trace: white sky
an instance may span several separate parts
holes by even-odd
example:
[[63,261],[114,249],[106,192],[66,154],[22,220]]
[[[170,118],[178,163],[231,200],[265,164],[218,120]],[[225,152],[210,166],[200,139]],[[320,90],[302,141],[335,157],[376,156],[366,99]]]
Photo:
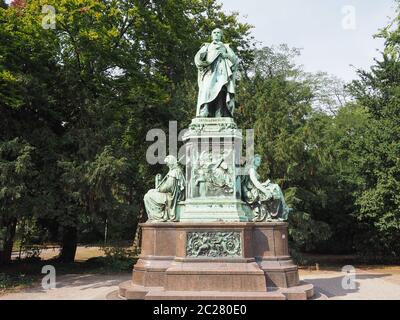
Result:
[[[235,11],[240,13],[240,20],[254,25],[253,34],[256,40],[261,41],[263,45],[269,46],[286,43],[291,47],[303,48],[302,55],[297,62],[303,65],[305,70],[311,72],[324,71],[337,76],[347,81],[356,78],[355,69],[349,65],[353,65],[357,68],[368,69],[373,63],[373,57],[379,57],[378,49],[383,50],[383,41],[379,39],[373,39],[373,35],[381,28],[387,25],[391,18],[395,16],[395,0],[219,0],[223,5],[224,10],[228,12]],[[351,14],[342,13],[345,6],[353,6],[355,13],[355,26],[353,30],[346,17],[351,18]],[[347,30],[343,27],[343,23],[351,28]]]

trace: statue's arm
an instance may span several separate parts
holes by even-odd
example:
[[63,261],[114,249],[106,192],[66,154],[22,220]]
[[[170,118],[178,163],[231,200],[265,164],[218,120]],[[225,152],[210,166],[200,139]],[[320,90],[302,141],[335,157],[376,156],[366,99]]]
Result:
[[253,185],[258,189],[264,192],[265,193],[266,191],[263,185],[259,181],[257,177],[256,170],[253,168],[252,167],[249,171],[249,177]]
[[198,68],[203,68],[208,66],[209,64],[207,61],[207,57],[208,45],[206,44],[205,43],[197,53],[195,57],[195,63]]
[[173,188],[173,183],[174,185],[175,178],[170,176],[171,175],[167,175],[161,184],[159,185],[158,190],[159,192],[164,193],[171,193]]
[[155,188],[157,189],[162,182],[162,176],[161,174],[157,174],[155,178]]
[[229,45],[226,45],[227,53],[227,58],[235,65],[237,65],[239,63],[239,59],[238,57],[230,47]]

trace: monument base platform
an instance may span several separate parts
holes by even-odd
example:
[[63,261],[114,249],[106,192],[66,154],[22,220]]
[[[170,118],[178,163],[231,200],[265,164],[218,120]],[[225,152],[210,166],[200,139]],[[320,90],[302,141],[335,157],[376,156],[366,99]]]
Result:
[[118,295],[120,299],[129,300],[308,300],[314,298],[314,289],[312,284],[302,283],[295,287],[286,289],[284,288],[271,288],[266,292],[231,292],[209,291],[166,291],[162,288],[156,287],[150,288],[134,285],[131,280],[126,282],[121,284],[119,290]]
[[119,296],[124,299],[143,300],[283,300],[289,299],[304,300],[312,298],[314,294],[313,285],[299,282],[298,269],[289,256],[287,238],[287,223],[282,222],[266,223],[254,223],[250,222],[236,223],[217,222],[213,223],[181,223],[146,223],[141,225],[143,231],[142,240],[142,253],[134,268],[132,280],[120,285]]

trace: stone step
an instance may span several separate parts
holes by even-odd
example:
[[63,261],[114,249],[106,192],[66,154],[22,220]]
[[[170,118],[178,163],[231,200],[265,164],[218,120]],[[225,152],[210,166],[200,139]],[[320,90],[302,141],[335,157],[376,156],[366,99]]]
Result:
[[286,300],[285,295],[279,292],[228,292],[206,291],[201,291],[197,292],[191,291],[161,291],[157,292],[155,291],[151,291],[145,296],[145,300]]
[[326,297],[317,293],[314,296],[314,288],[312,284],[302,282],[298,286],[290,288],[268,288],[268,291],[264,292],[244,292],[238,291],[234,292],[214,291],[167,291],[160,287],[145,287],[133,284],[130,280],[120,285],[118,296],[123,299],[132,300],[306,300],[311,299],[315,300],[326,299]]
[[[276,288],[277,291],[285,295],[287,300],[308,300],[313,298],[315,293],[314,291],[314,287],[311,283],[301,282],[296,286],[288,288]],[[268,291],[274,290],[272,288],[268,288]]]
[[328,300],[328,297],[324,294],[320,292],[316,292],[312,298],[309,300]]

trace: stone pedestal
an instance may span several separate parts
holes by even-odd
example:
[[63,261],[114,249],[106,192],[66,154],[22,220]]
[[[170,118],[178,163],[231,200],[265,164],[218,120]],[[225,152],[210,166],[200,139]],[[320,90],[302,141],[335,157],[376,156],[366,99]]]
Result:
[[193,299],[208,300],[215,299],[222,300],[231,299],[235,300],[240,299],[263,300],[308,299],[313,296],[313,285],[299,283],[298,268],[293,263],[288,253],[287,232],[287,223],[280,222],[274,223],[219,222],[209,223],[147,223],[140,225],[143,229],[142,250],[140,258],[134,268],[132,280],[122,284],[119,290],[120,297],[126,299],[179,299],[188,300]]
[[188,131],[183,138],[186,146],[186,178],[187,182],[186,195],[186,201],[182,203],[184,209],[180,215],[180,222],[214,222],[218,221],[233,222],[248,222],[249,218],[245,211],[241,195],[241,169],[240,165],[242,141],[242,134],[232,118],[195,118],[192,122]]
[[232,118],[195,118],[183,138],[186,148],[186,168],[185,201],[178,202],[177,217],[180,222],[172,223],[163,222],[159,223],[149,222],[141,225],[143,231],[141,256],[134,268],[132,280],[120,285],[119,296],[124,299],[200,299],[204,300],[217,299],[221,300],[234,299],[268,300],[307,299],[313,297],[313,285],[299,283],[298,269],[289,256],[288,249],[287,223],[281,222],[253,223],[254,214],[250,206],[243,202],[242,192],[243,170],[241,162],[242,146],[242,135]]

